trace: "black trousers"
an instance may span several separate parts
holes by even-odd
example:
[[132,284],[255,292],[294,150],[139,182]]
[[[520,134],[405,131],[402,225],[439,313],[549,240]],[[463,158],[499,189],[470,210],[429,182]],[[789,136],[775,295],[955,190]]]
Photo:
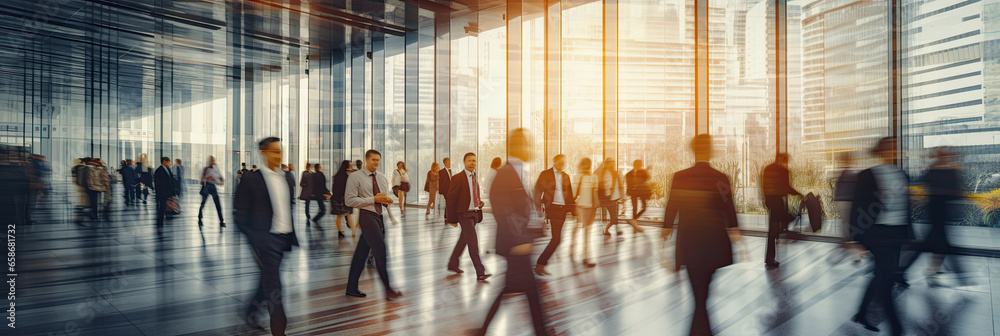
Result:
[[89,215],[92,220],[98,220],[98,212],[100,205],[99,199],[100,195],[100,192],[87,189],[86,192],[88,199],[90,213]]
[[478,245],[478,238],[475,226],[478,215],[476,212],[467,212],[459,215],[459,223],[461,227],[461,233],[450,257],[448,267],[453,269],[459,267],[459,258],[468,245],[469,255],[472,260],[478,276],[482,276],[486,273],[480,257]]
[[128,204],[133,204],[136,200],[136,190],[135,192],[136,187],[135,184],[124,183],[124,187],[125,203]]
[[511,255],[507,257],[507,269],[506,284],[504,289],[498,296],[492,305],[482,327],[477,335],[485,335],[489,325],[498,310],[502,299],[505,294],[516,293],[523,293],[527,296],[529,308],[532,318],[533,325],[536,335],[547,335],[545,317],[541,305],[540,293],[538,289],[536,280],[532,271],[530,259],[530,255]]
[[[647,209],[647,201],[648,201],[645,197],[631,196],[632,208],[632,218],[637,219],[642,216]],[[642,206],[642,210],[638,210],[639,208],[638,202],[641,202]]]
[[765,206],[769,209],[768,225],[769,223],[766,244],[766,248],[765,263],[772,263],[776,262],[776,242],[778,237],[787,229],[791,216],[788,212],[782,196],[777,197],[773,196],[765,196]]
[[156,197],[157,204],[156,219],[156,224],[158,228],[163,227],[166,214],[167,200],[166,196],[162,198],[160,197]]
[[690,329],[690,335],[711,335],[712,333],[708,317],[707,306],[707,302],[711,281],[715,271],[715,268],[695,267],[688,266],[687,270],[692,291],[695,307]]
[[537,263],[539,265],[546,265],[549,259],[561,243],[563,227],[566,219],[566,211],[567,207],[553,204],[546,208],[546,215],[550,222],[551,226],[552,238],[539,257]]
[[390,284],[386,266],[387,258],[387,248],[384,238],[385,232],[383,218],[382,216],[370,211],[361,209],[359,212],[358,224],[362,232],[357,244],[351,264],[347,287],[347,291],[357,291],[360,276],[364,269],[369,253],[374,256],[376,267],[383,285],[387,292],[392,289]]
[[[307,221],[311,218],[314,221],[319,221],[326,213],[325,200],[306,200],[305,205],[305,213]],[[316,201],[319,207],[319,213],[314,217],[311,216],[309,208],[312,201]]]
[[862,298],[858,313],[862,318],[866,318],[869,307],[873,300],[881,305],[886,315],[886,319],[890,322],[892,334],[897,335],[902,333],[902,328],[892,295],[893,285],[896,278],[900,260],[901,243],[905,238],[908,227],[903,225],[897,226],[872,225],[862,239],[862,244],[872,253],[875,262],[874,277],[870,282]]
[[260,313],[265,309],[269,310],[271,331],[273,335],[283,335],[287,324],[287,319],[283,307],[281,279],[279,273],[284,251],[290,251],[292,244],[291,234],[256,233],[252,236],[248,235],[256,262],[261,272],[259,286],[253,300],[247,310],[247,318],[254,318],[253,314]]
[[208,198],[210,195],[212,197],[216,207],[219,220],[220,223],[224,223],[224,219],[221,207],[221,205],[216,186],[210,183],[205,183],[207,184],[201,188],[203,188],[200,207],[199,210],[198,218],[200,221],[203,217],[203,209]]

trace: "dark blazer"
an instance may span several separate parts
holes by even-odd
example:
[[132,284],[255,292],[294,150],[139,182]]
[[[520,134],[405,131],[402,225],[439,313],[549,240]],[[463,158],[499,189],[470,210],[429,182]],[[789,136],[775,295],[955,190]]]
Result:
[[152,174],[150,174],[149,168],[145,165],[140,162],[137,166],[137,174],[139,177],[141,182],[147,186],[147,187],[151,187],[155,189],[153,182]]
[[[551,206],[554,196],[556,186],[554,169],[550,168],[540,173],[538,180],[534,188],[533,198],[543,206],[546,210]],[[567,212],[571,212],[575,201],[572,189],[572,183],[568,175],[562,171],[562,191]]]
[[155,170],[154,183],[155,194],[157,199],[162,201],[169,197],[176,195],[176,180],[168,172],[164,166],[160,166]]
[[178,182],[182,184],[184,179],[185,171],[185,167],[183,166],[174,166],[176,171],[174,175],[176,175],[174,177]]
[[538,237],[537,233],[529,232],[527,228],[531,218],[532,200],[525,189],[513,166],[508,162],[499,169],[490,190],[490,198],[494,215],[497,222],[497,230],[495,247],[497,254],[507,257],[513,247],[524,244],[532,243],[534,239]]
[[129,165],[125,165],[127,166],[122,167],[120,171],[122,176],[122,180],[123,184],[128,185],[134,185],[137,183],[138,177],[136,172],[136,168]]
[[[879,241],[871,241],[867,235],[872,225],[877,222],[879,216],[884,208],[883,204],[885,204],[880,192],[879,182],[876,178],[873,168],[869,168],[857,174],[857,183],[851,209],[851,213],[849,233],[853,240],[861,241],[862,243],[869,244],[873,243],[877,245]],[[906,233],[903,237],[894,237],[900,239],[912,239],[914,236],[910,226],[912,221],[911,216],[907,216]],[[906,202],[907,214],[912,214],[910,202]],[[907,182],[909,182],[909,176],[904,172]]]
[[301,175],[299,186],[301,187],[300,192],[299,198],[303,200],[310,200],[312,196],[312,190],[310,186],[311,178],[311,172],[307,171],[303,171]]
[[290,171],[286,171],[285,174],[285,178],[289,186],[291,192],[289,194],[292,201],[294,202],[294,198],[295,182],[294,174]]
[[348,173],[339,173],[334,175],[334,180],[332,185],[331,202],[338,203],[343,203],[345,198],[346,186],[349,175]]
[[450,181],[451,177],[448,173],[446,169],[442,167],[438,172],[439,178],[439,194],[445,195],[445,198],[448,200],[447,193],[450,189]]
[[676,263],[678,267],[682,266],[717,269],[733,264],[731,241],[726,230],[738,226],[731,185],[726,175],[714,169],[706,162],[697,162],[694,166],[676,173],[671,186],[664,219],[664,228],[671,228],[674,224],[675,218],[679,217],[677,228]]
[[312,190],[311,194],[313,200],[326,201],[325,194],[330,194],[329,190],[326,186],[327,180],[325,174],[321,171],[317,171],[310,174],[310,179],[309,186]]
[[[469,191],[469,184],[464,168],[461,172],[453,176],[446,195],[446,199],[449,200],[446,204],[446,223],[459,223],[459,215],[468,212],[468,206],[472,201],[472,197]],[[477,217],[477,223],[482,221],[482,217]],[[480,193],[482,190],[482,185],[480,185]]]
[[[235,219],[238,228],[247,235],[251,242],[260,241],[256,238],[270,233],[272,224],[273,210],[269,192],[261,171],[245,173],[241,182],[237,187],[234,199]],[[292,245],[299,246],[293,224],[292,239]],[[290,211],[290,223],[294,223],[294,211]],[[290,194],[292,189],[288,188]]]

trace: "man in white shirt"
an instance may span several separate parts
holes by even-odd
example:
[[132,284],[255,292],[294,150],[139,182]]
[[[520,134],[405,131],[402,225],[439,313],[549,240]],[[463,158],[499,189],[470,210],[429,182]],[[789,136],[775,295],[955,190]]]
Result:
[[361,228],[362,234],[358,241],[352,260],[346,292],[348,296],[363,297],[367,295],[358,289],[359,278],[364,269],[369,252],[374,256],[376,267],[386,292],[386,299],[390,301],[400,298],[402,294],[391,287],[387,270],[387,254],[383,213],[388,211],[388,205],[396,201],[395,197],[384,193],[391,190],[388,179],[382,174],[377,171],[382,155],[376,150],[368,150],[365,155],[365,167],[357,172],[349,175],[345,189],[345,204],[350,207],[359,209],[359,215],[358,224]]
[[260,284],[253,301],[246,311],[246,321],[251,327],[262,329],[257,322],[262,309],[269,307],[271,334],[276,335],[284,335],[287,322],[283,307],[282,292],[279,270],[284,251],[291,251],[292,246],[299,246],[294,232],[291,205],[288,201],[291,191],[280,168],[282,154],[279,138],[269,137],[259,142],[259,150],[266,164],[264,169],[244,174],[235,194],[236,222],[241,231],[247,236],[261,271]]
[[566,218],[566,214],[573,211],[574,201],[572,187],[569,176],[565,173],[566,161],[565,155],[560,154],[553,157],[553,168],[544,171],[540,174],[534,189],[533,199],[537,202],[536,207],[544,210],[546,217],[550,222],[552,230],[552,238],[547,246],[540,256],[536,264],[535,273],[541,276],[550,275],[545,269],[547,262],[561,242],[562,231]]
[[449,200],[446,209],[446,221],[449,225],[456,226],[461,225],[462,231],[449,260],[448,270],[457,273],[464,273],[459,267],[459,257],[467,246],[477,274],[477,280],[482,282],[487,280],[492,274],[487,274],[479,256],[478,241],[475,225],[483,220],[482,207],[486,204],[482,201],[481,190],[477,177],[474,172],[477,164],[477,159],[475,153],[466,153],[463,158],[465,169],[451,178],[449,189],[446,195]]

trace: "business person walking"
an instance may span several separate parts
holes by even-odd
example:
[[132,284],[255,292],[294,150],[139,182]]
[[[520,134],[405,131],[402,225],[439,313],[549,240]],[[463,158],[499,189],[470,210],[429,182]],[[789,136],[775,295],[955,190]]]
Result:
[[444,167],[438,171],[439,177],[438,181],[439,185],[439,193],[442,197],[435,203],[439,204],[444,203],[446,209],[447,205],[447,193],[450,189],[449,190],[451,177],[454,175],[450,166],[451,163],[450,158],[444,158],[442,161]]
[[545,270],[549,259],[561,243],[563,227],[567,214],[573,211],[575,202],[570,176],[565,172],[566,162],[566,155],[558,154],[553,159],[553,167],[541,172],[534,188],[533,199],[537,202],[536,206],[544,211],[546,217],[550,222],[551,226],[552,238],[538,259],[535,269],[535,273],[540,276],[552,275]]
[[200,181],[202,186],[200,191],[201,199],[198,216],[198,222],[199,226],[203,226],[203,209],[209,196],[213,199],[217,212],[220,227],[226,227],[220,201],[218,194],[218,187],[224,185],[224,179],[221,172],[218,168],[214,156],[210,156],[208,166],[203,169],[202,175]]
[[576,185],[575,204],[574,208],[576,212],[576,223],[572,231],[571,248],[572,253],[577,231],[583,229],[583,256],[582,261],[584,266],[590,268],[597,265],[589,261],[589,253],[591,225],[594,221],[597,208],[599,205],[596,184],[596,178],[591,174],[592,166],[592,159],[584,157],[580,162],[578,168],[580,175],[579,179]]
[[676,267],[686,266],[694,300],[694,312],[690,329],[690,335],[711,335],[711,327],[708,317],[707,306],[710,284],[714,273],[717,269],[733,264],[732,242],[740,240],[739,231],[733,197],[732,188],[726,175],[712,168],[709,163],[712,156],[712,139],[708,134],[698,134],[692,141],[692,149],[695,154],[696,163],[693,167],[677,172],[674,176],[666,208],[662,232],[665,239],[671,234],[676,220],[677,224]]
[[157,204],[156,223],[158,233],[162,233],[168,200],[173,197],[176,197],[175,184],[175,180],[170,171],[171,162],[168,157],[161,157],[161,166],[156,169],[154,176],[154,185]]
[[528,230],[533,204],[527,183],[527,177],[524,171],[524,161],[530,160],[530,140],[525,130],[520,128],[510,132],[508,141],[509,155],[508,162],[499,169],[491,190],[492,205],[497,223],[496,248],[497,254],[507,258],[507,273],[505,286],[492,305],[478,334],[485,335],[492,319],[499,308],[503,295],[510,293],[526,293],[535,335],[547,335],[545,317],[541,305],[541,300],[536,279],[532,271],[530,254],[533,242],[539,235]]
[[870,331],[879,331],[877,327],[871,324],[867,315],[870,304],[874,300],[880,304],[890,324],[892,335],[902,335],[903,331],[893,297],[893,287],[900,263],[900,251],[903,243],[913,238],[913,233],[910,226],[911,214],[909,195],[909,176],[895,164],[897,153],[897,146],[895,138],[887,137],[881,139],[872,152],[882,163],[859,173],[851,215],[851,234],[867,248],[875,259],[874,275],[863,296],[858,312],[852,319]]
[[[319,227],[319,221],[325,216],[326,212],[325,202],[330,199],[331,194],[327,186],[327,180],[325,175],[322,171],[322,166],[319,164],[314,165],[315,171],[310,176],[309,188],[312,188],[312,200],[316,201],[319,208],[318,214],[311,220]],[[306,203],[306,212],[308,216],[309,200]]]
[[342,231],[342,220],[346,217],[348,229],[352,229],[352,236],[356,236],[357,228],[352,219],[352,214],[354,209],[346,205],[344,197],[347,183],[351,170],[351,162],[348,160],[343,160],[339,168],[333,177],[332,192],[330,199],[331,205],[331,214],[337,217],[335,220],[339,238],[346,238]]
[[458,239],[449,260],[448,270],[457,273],[464,273],[459,267],[459,257],[467,246],[477,274],[477,281],[484,281],[492,275],[486,273],[479,254],[479,244],[475,226],[483,220],[482,208],[485,204],[481,199],[481,193],[478,178],[475,174],[476,158],[475,153],[466,153],[463,158],[465,169],[452,177],[447,197],[453,201],[447,203],[446,212],[446,221],[449,225],[456,226],[461,225],[461,234]]
[[254,172],[245,172],[235,194],[235,213],[237,225],[246,236],[261,272],[258,289],[245,314],[247,323],[252,327],[261,329],[257,321],[265,308],[270,312],[271,335],[284,336],[287,322],[283,301],[283,293],[279,271],[284,252],[291,251],[293,246],[299,245],[294,228],[291,204],[287,201],[292,192],[279,168],[282,156],[280,138],[270,137],[259,142],[258,148],[265,161],[264,169]]
[[425,217],[429,216],[431,209],[434,209],[439,188],[440,188],[439,165],[435,162],[431,164],[431,168],[428,172],[425,182],[424,191],[429,193],[429,199],[427,204],[425,213]]
[[368,150],[365,155],[365,167],[356,173],[349,175],[345,192],[345,201],[348,206],[360,209],[360,214],[358,222],[362,232],[352,259],[346,292],[347,296],[363,297],[367,296],[358,289],[359,278],[364,268],[370,251],[373,255],[378,272],[386,293],[386,299],[390,301],[398,299],[402,294],[392,288],[387,270],[387,249],[385,241],[385,229],[383,212],[388,211],[387,206],[396,201],[393,196],[382,193],[391,190],[388,179],[377,171],[381,158],[381,154],[374,150]]

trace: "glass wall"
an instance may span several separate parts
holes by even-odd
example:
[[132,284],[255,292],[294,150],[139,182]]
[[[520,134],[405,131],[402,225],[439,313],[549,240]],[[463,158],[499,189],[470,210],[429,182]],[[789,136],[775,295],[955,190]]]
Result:
[[[548,167],[554,154],[567,154],[571,174],[582,157],[591,158],[597,166],[609,155],[625,173],[640,159],[652,175],[654,197],[643,219],[658,221],[673,173],[692,164],[686,144],[701,122],[715,138],[718,157],[713,164],[732,178],[739,211],[753,223],[764,216],[758,188],[760,171],[779,152],[790,153],[794,188],[821,196],[825,218],[837,225],[831,191],[837,156],[847,152],[857,156],[856,169],[872,164],[865,149],[882,136],[897,135],[904,145],[903,165],[916,181],[930,164],[930,149],[950,145],[963,154],[966,190],[974,196],[965,225],[997,225],[989,200],[1000,197],[1000,181],[992,168],[1000,156],[995,124],[1000,122],[996,33],[1000,20],[988,3],[947,0],[903,3],[893,12],[888,1],[795,0],[780,2],[752,0],[560,1],[519,0],[447,9],[393,0],[359,8],[318,3],[329,12],[353,12],[351,25],[327,16],[252,2],[157,2],[154,7],[186,16],[152,16],[127,8],[84,1],[54,9],[26,1],[15,1],[25,11],[49,16],[1,16],[0,33],[7,41],[0,45],[0,142],[25,146],[50,157],[56,179],[68,180],[73,159],[92,155],[113,163],[129,158],[170,156],[197,170],[214,154],[230,180],[241,164],[262,165],[255,143],[266,135],[283,137],[287,160],[301,169],[306,162],[322,163],[331,176],[342,159],[359,160],[367,147],[384,153],[383,171],[391,172],[396,161],[406,161],[413,186],[408,203],[427,202],[422,187],[429,166],[449,155],[459,170],[463,153],[477,152],[483,177],[494,157],[506,159],[506,131],[526,127],[536,139],[529,177]],[[697,59],[695,37],[700,30],[707,34],[707,59]],[[706,103],[694,98],[699,82],[707,87]],[[708,120],[696,120],[696,106],[706,105]],[[698,3],[706,4],[705,21],[695,20]],[[705,78],[694,76],[697,65],[708,65]],[[898,15],[898,36],[892,36],[892,15]]]

